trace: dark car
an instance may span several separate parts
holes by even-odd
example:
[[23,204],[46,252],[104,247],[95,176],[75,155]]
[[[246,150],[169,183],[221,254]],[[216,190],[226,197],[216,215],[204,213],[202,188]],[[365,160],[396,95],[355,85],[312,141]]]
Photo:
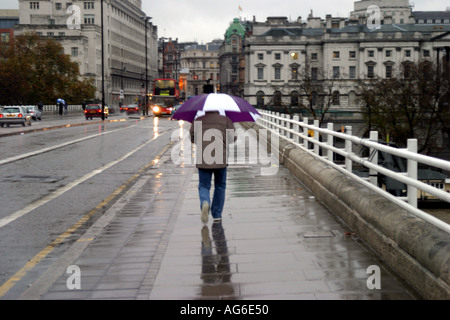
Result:
[[[102,105],[98,104],[93,104],[86,106],[84,113],[85,113],[86,120],[90,119],[88,118],[92,119],[95,117],[102,117]],[[109,110],[107,106],[105,106],[104,111],[105,118],[108,118],[109,112]]]
[[139,106],[134,104],[133,105],[129,105],[125,107],[125,112],[126,110],[127,115],[134,114],[138,114],[139,112]]

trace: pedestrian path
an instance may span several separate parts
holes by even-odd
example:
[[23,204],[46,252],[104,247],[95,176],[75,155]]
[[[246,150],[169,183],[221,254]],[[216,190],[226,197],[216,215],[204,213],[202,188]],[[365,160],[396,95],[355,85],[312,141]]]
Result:
[[[81,239],[86,247],[66,261],[67,265],[77,265],[81,271],[81,289],[68,289],[68,273],[59,274],[45,290],[34,289],[35,294],[25,294],[24,299],[130,299],[171,300],[212,300],[229,299],[252,300],[331,299],[413,299],[417,297],[400,280],[396,279],[376,256],[332,214],[284,167],[280,166],[276,175],[263,176],[258,165],[230,165],[228,172],[228,182],[225,208],[222,223],[201,223],[197,186],[199,180],[193,165],[176,165],[171,160],[169,148],[157,166],[151,168],[105,216],[110,216],[109,220]],[[381,289],[369,289],[367,283],[371,273],[367,273],[369,266],[378,266],[380,270]]]

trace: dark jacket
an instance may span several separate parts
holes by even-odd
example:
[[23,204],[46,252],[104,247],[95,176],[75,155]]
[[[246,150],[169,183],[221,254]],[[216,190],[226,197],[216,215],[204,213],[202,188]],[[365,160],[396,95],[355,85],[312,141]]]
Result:
[[207,112],[204,116],[197,118],[191,126],[190,131],[191,141],[197,145],[196,166],[202,169],[218,169],[227,167],[228,145],[236,140],[235,132],[235,128],[232,122],[228,117],[222,116],[217,112]]

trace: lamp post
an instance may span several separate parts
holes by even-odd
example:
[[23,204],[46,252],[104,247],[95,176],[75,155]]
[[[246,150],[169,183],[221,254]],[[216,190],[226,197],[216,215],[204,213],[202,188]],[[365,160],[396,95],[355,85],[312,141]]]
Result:
[[145,88],[146,86],[145,97],[144,102],[145,106],[143,109],[143,116],[147,115],[148,117],[148,21],[153,18],[147,16],[142,18],[146,19],[145,20],[145,69]]
[[104,69],[104,23],[103,0],[101,0],[101,46],[102,58],[101,56],[102,66],[102,115],[101,117],[104,122],[105,118],[105,88]]

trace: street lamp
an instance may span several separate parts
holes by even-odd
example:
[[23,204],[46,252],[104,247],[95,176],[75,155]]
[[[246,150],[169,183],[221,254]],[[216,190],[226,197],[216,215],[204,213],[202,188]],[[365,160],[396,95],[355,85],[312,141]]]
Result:
[[148,23],[151,18],[152,20],[152,17],[144,16],[146,17],[141,17],[146,20],[145,21],[145,66],[146,64],[145,71],[145,83],[146,89],[145,94],[145,98],[144,100],[145,106],[143,109],[143,116],[147,115],[148,117]]
[[102,63],[102,115],[101,117],[104,122],[105,118],[105,88],[104,69],[104,23],[103,0],[101,0],[101,49],[102,55],[101,59]]

